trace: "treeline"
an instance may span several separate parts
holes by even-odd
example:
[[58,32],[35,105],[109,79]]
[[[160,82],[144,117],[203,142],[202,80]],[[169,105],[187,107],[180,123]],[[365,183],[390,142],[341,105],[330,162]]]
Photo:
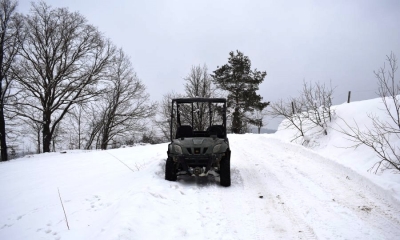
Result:
[[155,114],[156,104],[149,101],[149,96],[144,85],[136,75],[129,58],[124,51],[116,46],[80,14],[64,8],[54,8],[43,2],[32,4],[30,13],[26,16],[16,12],[17,2],[10,0],[0,0],[1,29],[0,36],[0,69],[1,93],[0,107],[1,159],[7,161],[9,152],[7,144],[13,148],[21,138],[29,138],[36,146],[35,152],[48,152],[56,150],[58,143],[67,141],[70,148],[86,149],[97,148],[106,149],[111,141],[121,137],[128,141],[131,135],[146,128],[145,120]]
[[[209,74],[206,67],[194,66],[185,80],[185,93],[179,94],[173,92],[166,94],[159,104],[151,101],[143,83],[137,76],[130,60],[124,51],[116,46],[78,12],[71,12],[65,8],[54,8],[44,2],[32,3],[30,13],[25,15],[17,12],[17,0],[0,0],[0,126],[1,160],[4,161],[17,151],[28,151],[37,153],[55,151],[62,148],[77,149],[106,149],[110,146],[140,142],[156,143],[169,140],[169,112],[170,99],[174,97],[226,97],[228,101],[230,125],[231,132],[244,133],[250,123],[260,128],[263,124],[264,108],[270,103],[262,102],[262,97],[257,94],[258,86],[265,78],[266,72],[252,70],[249,58],[239,51],[230,53],[228,63]],[[208,122],[201,118],[195,123],[201,127]],[[33,144],[35,149],[25,149],[26,140]]]

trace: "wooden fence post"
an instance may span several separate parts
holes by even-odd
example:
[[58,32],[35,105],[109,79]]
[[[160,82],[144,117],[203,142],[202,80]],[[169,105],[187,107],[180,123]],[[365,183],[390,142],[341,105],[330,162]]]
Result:
[[351,91],[349,91],[348,94],[348,99],[347,103],[350,103]]

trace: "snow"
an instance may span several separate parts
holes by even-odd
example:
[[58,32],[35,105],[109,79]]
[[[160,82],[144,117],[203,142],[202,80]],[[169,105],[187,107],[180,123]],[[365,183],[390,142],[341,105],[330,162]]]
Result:
[[[399,175],[388,171],[376,174],[367,171],[374,160],[374,155],[365,149],[336,148],[335,145],[349,143],[332,131],[325,137],[316,139],[317,144],[311,149],[289,142],[292,132],[280,129],[276,134],[261,134],[229,135],[232,154],[231,165],[232,187],[220,187],[218,177],[180,177],[177,182],[164,181],[164,172],[167,144],[128,147],[103,151],[70,151],[35,155],[0,163],[0,239],[298,239],[396,239],[400,234],[400,220]],[[369,111],[366,105],[373,104],[375,100],[336,106],[337,114]],[[65,209],[70,229],[68,231],[58,191]]]
[[[367,147],[362,145],[356,148],[352,147],[355,143],[351,141],[338,131],[335,131],[341,128],[346,129],[345,122],[354,128],[356,123],[361,130],[372,129],[372,120],[367,116],[372,114],[377,117],[382,121],[387,122],[391,122],[383,104],[381,98],[374,99],[349,103],[345,103],[333,107],[336,115],[330,125],[328,136],[310,134],[307,137],[311,144],[311,149],[318,153],[354,170],[359,174],[367,178],[384,189],[388,190],[392,196],[400,200],[400,173],[393,170],[379,171],[375,174],[375,168],[371,169],[379,159],[373,150]],[[287,142],[290,142],[295,134],[295,129],[285,129],[282,123],[274,136]],[[392,111],[394,111],[394,105],[388,104]],[[296,142],[301,142],[300,137]],[[396,145],[400,147],[400,142]]]

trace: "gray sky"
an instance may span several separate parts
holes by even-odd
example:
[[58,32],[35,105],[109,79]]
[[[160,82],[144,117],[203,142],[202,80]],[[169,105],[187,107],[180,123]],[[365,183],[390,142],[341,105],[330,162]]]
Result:
[[[252,68],[267,72],[267,76],[260,86],[259,93],[267,102],[298,95],[304,81],[332,82],[332,86],[336,86],[334,104],[341,104],[347,100],[347,92],[352,90],[352,100],[374,99],[377,85],[373,71],[383,66],[386,56],[392,51],[400,59],[400,0],[317,1],[220,0],[151,0],[147,1],[95,0],[48,0],[44,2],[54,7],[67,7],[71,11],[78,11],[117,45],[128,54],[139,77],[145,84],[153,100],[159,100],[169,91],[183,92],[183,78],[189,73],[191,66],[207,64],[210,73],[227,62],[230,51],[239,50],[252,60]],[[19,12],[28,13],[31,0],[19,0]],[[277,128],[277,122],[272,120],[267,128]]]

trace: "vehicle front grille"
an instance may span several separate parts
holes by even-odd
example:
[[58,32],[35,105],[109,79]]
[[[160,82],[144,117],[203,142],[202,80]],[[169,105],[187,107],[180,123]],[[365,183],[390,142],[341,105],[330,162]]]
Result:
[[200,150],[202,149],[198,148],[194,148],[194,154],[200,154]]
[[186,148],[187,152],[191,155],[196,154],[194,155],[206,154],[208,149],[207,147],[203,148]]

